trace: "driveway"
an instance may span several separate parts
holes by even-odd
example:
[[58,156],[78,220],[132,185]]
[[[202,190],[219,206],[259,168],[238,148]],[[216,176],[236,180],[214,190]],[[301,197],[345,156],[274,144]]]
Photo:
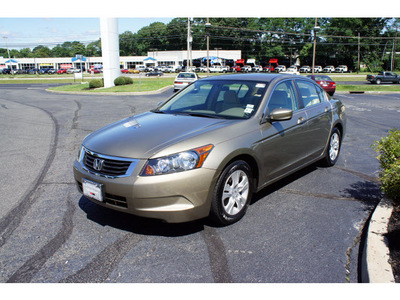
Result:
[[158,95],[136,96],[63,95],[47,93],[42,86],[1,86],[0,105],[0,163],[4,168],[0,169],[1,184],[0,203],[0,282],[276,282],[359,282],[359,252],[363,229],[371,212],[381,196],[376,178],[379,166],[370,145],[386,133],[388,129],[399,126],[400,107],[398,95],[337,95],[347,106],[348,127],[339,161],[334,168],[323,168],[313,165],[259,192],[242,220],[229,227],[213,227],[205,220],[184,224],[166,224],[159,221],[140,218],[102,208],[82,197],[76,189],[72,173],[72,165],[82,140],[86,135],[105,125],[123,118],[149,110],[172,94],[172,89]]

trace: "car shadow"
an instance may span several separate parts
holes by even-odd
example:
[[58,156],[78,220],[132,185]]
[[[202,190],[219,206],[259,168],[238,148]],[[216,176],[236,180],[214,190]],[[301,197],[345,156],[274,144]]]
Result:
[[293,182],[294,182],[303,177],[313,172],[318,169],[318,163],[315,163],[300,170],[276,182],[269,185],[258,192],[254,194],[251,202],[250,205],[254,204],[260,200],[279,190]]
[[125,231],[143,235],[151,235],[158,236],[175,237],[189,235],[204,230],[204,222],[201,220],[191,222],[176,224],[170,223],[166,223],[160,220],[139,217],[126,213],[112,210],[96,204],[86,198],[87,197],[82,196],[79,201],[79,206],[86,214],[88,219],[102,226],[108,226]]

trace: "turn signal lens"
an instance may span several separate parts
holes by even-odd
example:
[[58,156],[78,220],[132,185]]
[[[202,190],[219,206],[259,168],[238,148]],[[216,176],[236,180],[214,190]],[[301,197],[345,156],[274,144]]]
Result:
[[166,174],[180,172],[200,168],[203,164],[208,155],[211,151],[214,146],[210,144],[202,147],[164,157],[153,159],[148,160],[142,171],[140,175],[143,176],[149,176]]

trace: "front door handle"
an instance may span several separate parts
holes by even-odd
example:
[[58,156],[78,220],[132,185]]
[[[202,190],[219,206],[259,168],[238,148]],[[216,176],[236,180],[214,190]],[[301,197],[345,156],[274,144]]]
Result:
[[298,120],[298,124],[300,124],[304,123],[306,119],[304,117],[300,117]]

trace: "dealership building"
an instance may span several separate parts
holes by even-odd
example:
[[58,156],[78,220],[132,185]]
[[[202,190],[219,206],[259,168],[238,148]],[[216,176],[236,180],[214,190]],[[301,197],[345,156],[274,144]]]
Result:
[[[49,68],[59,69],[82,68],[88,70],[93,66],[96,68],[101,68],[103,63],[103,57],[88,57],[76,56],[78,57],[50,58],[12,58],[11,60],[6,57],[0,57],[0,69],[8,68],[12,66],[13,70],[21,70]],[[137,65],[143,65],[147,67],[168,66],[180,66],[185,65],[188,58],[188,53],[185,49],[181,51],[149,51],[146,56],[120,56],[120,65],[121,69],[135,69]],[[241,50],[210,50],[208,56],[210,61],[210,65],[214,63],[219,63],[223,65],[227,65],[233,64],[236,60],[241,59]],[[207,54],[207,50],[193,50],[189,52],[189,61],[192,61],[192,66],[206,65]]]

